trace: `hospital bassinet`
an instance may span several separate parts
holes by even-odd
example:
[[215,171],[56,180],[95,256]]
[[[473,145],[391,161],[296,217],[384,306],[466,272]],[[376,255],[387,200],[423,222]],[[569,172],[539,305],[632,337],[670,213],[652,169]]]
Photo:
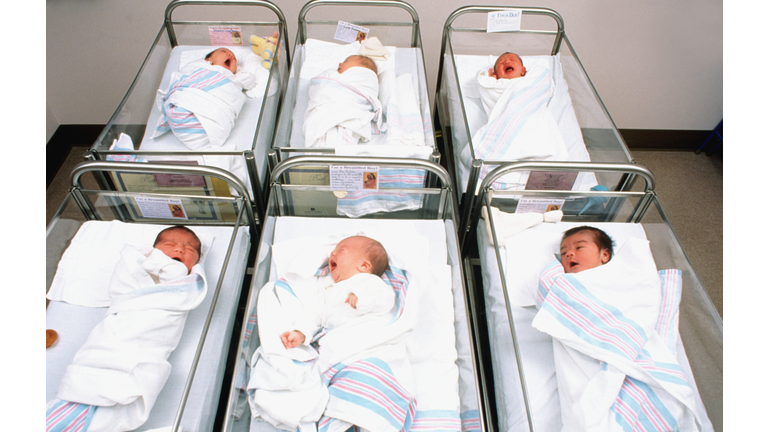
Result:
[[[394,157],[415,157],[434,161],[438,160],[431,120],[424,59],[418,15],[413,7],[402,1],[369,1],[315,0],[307,3],[299,13],[298,30],[284,104],[278,120],[272,149],[270,153],[270,166],[274,167],[277,163],[297,154],[325,154]],[[379,98],[382,102],[385,123],[391,131],[396,129],[420,144],[393,146],[383,144],[392,132],[374,135],[370,143],[323,149],[306,148],[302,126],[307,105],[310,79],[328,69],[335,69],[346,56],[357,53],[360,43],[340,41],[335,38],[342,22],[368,29],[367,39],[376,37],[389,52],[387,60],[378,64]],[[310,12],[314,19],[309,19]]]
[[[554,91],[547,105],[547,112],[551,113],[571,161],[614,162],[634,162],[631,155],[586,72],[565,32],[563,18],[555,11],[543,8],[484,6],[467,6],[458,9],[449,16],[444,26],[436,98],[436,128],[441,128],[446,162],[456,181],[462,213],[469,211],[462,195],[477,186],[491,168],[488,163],[512,161],[487,153],[488,157],[479,157],[475,134],[489,120],[481,102],[476,77],[479,71],[491,67],[496,58],[507,51],[519,54],[530,73],[535,68],[546,68],[551,74]],[[573,189],[588,189],[597,183],[611,190],[623,190],[630,184],[631,179],[609,173],[599,173],[596,179],[589,173],[584,173],[571,182]],[[489,13],[498,12],[508,9],[520,14],[520,31],[488,32]],[[517,173],[520,178],[514,187],[522,189],[526,185],[527,173]]]
[[[677,346],[678,360],[695,393],[696,407],[702,415],[702,430],[722,430],[723,331],[721,318],[712,303],[681,246],[655,195],[655,178],[645,168],[632,164],[522,162],[506,164],[496,169],[483,180],[471,230],[476,235],[480,266],[482,298],[473,304],[483,309],[475,316],[486,316],[488,342],[493,380],[485,383],[489,389],[495,389],[495,409],[490,413],[495,419],[499,430],[560,430],[559,381],[568,377],[558,376],[554,366],[552,338],[532,327],[531,321],[537,312],[536,306],[514,306],[523,287],[537,283],[544,262],[550,260],[562,234],[568,228],[587,224],[601,228],[611,236],[618,247],[629,237],[648,239],[657,270],[679,269],[682,287],[679,303]],[[630,174],[645,180],[645,190],[635,185],[631,191],[602,192],[548,191],[495,191],[490,187],[493,181],[511,171],[534,169],[561,170],[591,170]],[[523,198],[536,199],[566,199],[578,205],[565,206],[562,222],[540,224],[513,235],[509,231],[511,218],[495,211],[513,213]],[[599,201],[599,210],[613,209],[610,218],[580,215],[578,210],[591,199]]]
[[[46,293],[60,293],[59,298],[70,299],[71,292],[108,286],[122,247],[127,244],[138,246],[151,243],[162,228],[180,223],[190,227],[197,233],[203,244],[201,260],[204,266],[208,288],[204,301],[189,313],[180,342],[168,359],[171,365],[170,376],[160,392],[148,419],[138,430],[171,427],[175,430],[213,431],[238,305],[248,263],[251,237],[255,231],[254,219],[247,216],[251,206],[246,196],[227,198],[199,195],[175,195],[143,192],[139,193],[91,190],[79,183],[96,184],[89,176],[97,172],[117,171],[150,177],[164,175],[217,177],[244,194],[245,186],[230,174],[216,168],[92,161],[80,164],[72,173],[72,188],[47,229],[46,240]],[[105,315],[106,307],[86,307],[58,299],[47,301],[46,326],[58,332],[58,339],[46,352],[46,402],[55,399],[65,370],[93,328]],[[222,217],[223,209],[230,209],[232,217]],[[171,213],[169,205],[177,205],[177,213]]]
[[[455,203],[448,174],[442,167],[428,161],[391,158],[370,158],[339,156],[295,156],[277,165],[272,174],[272,190],[268,211],[261,237],[256,267],[246,309],[250,319],[244,323],[240,344],[241,352],[231,385],[224,430],[276,430],[264,421],[252,421],[248,400],[246,364],[259,346],[258,329],[262,318],[254,315],[258,295],[267,282],[279,279],[276,245],[299,239],[304,250],[312,247],[318,236],[365,234],[381,240],[393,256],[426,247],[429,251],[414,260],[426,268],[409,268],[408,271],[427,272],[438,270],[439,277],[419,296],[419,320],[407,342],[417,388],[416,395],[417,412],[412,427],[417,425],[424,430],[487,430],[479,387],[479,379],[475,357],[473,317],[469,312],[455,230]],[[314,216],[305,210],[312,205],[319,215],[333,213],[333,209],[325,210],[306,197],[325,195],[334,208],[340,191],[333,192],[328,185],[314,185],[311,181],[285,182],[291,172],[309,167],[327,173],[335,167],[377,167],[418,168],[428,171],[440,179],[440,186],[431,188],[422,187],[406,189],[409,194],[421,194],[425,202],[418,210],[398,211],[360,218]],[[390,192],[380,191],[384,196]]]
[[[159,161],[216,166],[236,174],[247,187],[259,218],[266,198],[262,191],[267,173],[265,155],[271,142],[276,117],[279,109],[290,64],[286,23],[282,11],[274,4],[265,0],[244,1],[240,0],[175,0],[166,7],[164,23],[129,89],[105,128],[91,148],[88,157],[95,160],[136,160]],[[277,50],[271,69],[261,71],[257,88],[264,93],[260,96],[248,97],[226,142],[219,148],[204,146],[199,150],[191,150],[170,132],[152,139],[160,113],[157,106],[158,90],[167,90],[171,76],[189,61],[201,58],[214,47],[224,46],[232,50],[238,57],[251,53],[250,36],[271,37],[276,30],[278,34]],[[139,186],[105,178],[102,187],[114,190],[136,191]],[[171,194],[175,190],[167,184],[152,185],[158,188],[168,187]],[[227,194],[227,190],[216,190],[217,195]],[[123,133],[131,139],[126,143]]]

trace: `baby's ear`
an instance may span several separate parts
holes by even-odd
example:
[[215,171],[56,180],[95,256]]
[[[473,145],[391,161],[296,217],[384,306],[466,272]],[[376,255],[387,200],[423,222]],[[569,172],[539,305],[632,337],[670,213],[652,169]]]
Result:
[[360,260],[359,264],[358,265],[358,271],[366,273],[371,271],[372,267],[372,265],[370,261],[366,260]]

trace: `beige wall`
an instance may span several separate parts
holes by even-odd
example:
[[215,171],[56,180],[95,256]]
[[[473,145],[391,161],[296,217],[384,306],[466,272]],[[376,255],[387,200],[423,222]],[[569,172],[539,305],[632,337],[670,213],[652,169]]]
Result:
[[[641,2],[633,0],[537,1],[525,1],[524,6],[544,6],[556,10],[564,17],[566,32],[618,128],[706,130],[713,128],[723,115],[723,0],[652,0]],[[47,36],[46,75],[47,124],[92,124],[102,124],[107,122],[125,93],[160,28],[166,2],[161,0],[46,0]],[[430,89],[430,98],[434,97],[442,28],[447,15],[467,2],[455,0],[409,0],[420,16]],[[286,16],[290,38],[295,38],[297,17],[303,1],[274,0]],[[491,0],[476,3],[490,5],[511,5],[507,1]]]

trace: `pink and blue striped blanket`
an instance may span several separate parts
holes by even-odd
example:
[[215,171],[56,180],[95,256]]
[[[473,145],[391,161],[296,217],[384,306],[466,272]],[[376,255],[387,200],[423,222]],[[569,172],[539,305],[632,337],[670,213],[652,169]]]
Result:
[[159,89],[157,102],[161,115],[152,138],[156,138],[170,131],[191,150],[221,147],[229,136],[246,99],[242,86],[236,83],[221,72],[207,67],[193,67],[194,63],[182,71],[165,92]]
[[538,311],[532,325],[553,337],[558,386],[565,430],[616,431],[651,431],[700,430],[701,423],[695,403],[695,394],[679,362],[675,348],[677,339],[677,308],[680,297],[680,271],[672,270],[651,274],[656,280],[642,280],[632,283],[633,276],[627,267],[606,265],[574,274],[565,274],[558,260],[553,260],[541,274],[537,296]]
[[[526,76],[509,80],[501,79],[497,80],[482,73],[478,76],[479,89],[483,100],[491,100],[487,123],[478,129],[472,138],[475,159],[491,161],[544,160],[568,160],[568,152],[556,121],[547,108],[554,92],[554,87],[551,70],[542,68],[531,68]],[[496,189],[524,186],[525,181],[518,172],[504,177],[504,182],[496,182]],[[462,152],[462,162],[471,160],[469,145]],[[484,178],[493,167],[486,165],[481,169],[480,180]]]

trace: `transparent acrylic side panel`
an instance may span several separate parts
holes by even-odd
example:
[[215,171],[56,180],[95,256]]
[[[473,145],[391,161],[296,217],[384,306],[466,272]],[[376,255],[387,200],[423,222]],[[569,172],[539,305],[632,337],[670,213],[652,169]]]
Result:
[[[469,134],[464,112],[463,102],[460,96],[461,89],[459,87],[451,40],[449,38],[446,43],[444,56],[441,60],[443,64],[436,102],[438,111],[436,115],[440,124],[444,146],[445,160],[455,185],[461,185],[457,170],[457,164],[461,163],[458,157],[469,141]],[[456,187],[460,201],[465,187]]]
[[678,269],[682,271],[682,293],[680,304],[679,330],[685,351],[689,360],[696,384],[710,420],[716,431],[723,431],[723,326],[722,319],[713,304],[706,290],[694,270],[673,229],[670,225],[658,201],[654,199],[653,204],[641,221],[643,227],[650,242],[651,249],[658,269]]
[[602,103],[583,66],[579,61],[576,53],[568,38],[564,36],[560,51],[560,59],[563,69],[563,74],[568,86],[569,93],[585,144],[590,154],[591,160],[595,162],[632,162],[633,159],[607,111]]
[[[301,68],[304,62],[305,56],[305,46],[296,44],[294,47],[290,67],[285,84],[285,92],[275,128],[272,145],[273,149],[287,148],[290,144],[290,139],[293,126],[293,120],[294,112],[299,91],[299,80]],[[282,160],[291,156],[291,152],[280,152],[279,159]]]
[[106,151],[119,136],[122,132],[129,136],[137,149],[144,135],[147,121],[154,104],[157,91],[160,86],[164,71],[170,57],[172,48],[165,28],[161,28],[154,45],[150,48],[143,67],[136,65],[138,73],[130,89],[126,89],[127,93],[120,105],[115,112],[106,127],[93,146],[93,150],[100,151]]
[[[382,168],[376,174],[379,189],[365,189],[349,192],[330,190],[330,167],[305,166],[290,169],[285,172],[282,185],[273,186],[273,204],[279,208],[279,214],[283,216],[344,217],[398,219],[429,219],[442,218],[447,214],[452,214],[451,203],[446,189],[413,189],[424,186],[426,171],[418,169],[402,169]],[[402,184],[397,176],[408,176],[415,179],[416,184]],[[394,179],[389,179],[390,174]]]
[[68,194],[56,214],[48,225],[46,235],[46,293],[48,292],[56,272],[58,264],[62,255],[69,245],[71,240],[75,235],[80,227],[87,219],[83,213],[72,198],[72,194]]

